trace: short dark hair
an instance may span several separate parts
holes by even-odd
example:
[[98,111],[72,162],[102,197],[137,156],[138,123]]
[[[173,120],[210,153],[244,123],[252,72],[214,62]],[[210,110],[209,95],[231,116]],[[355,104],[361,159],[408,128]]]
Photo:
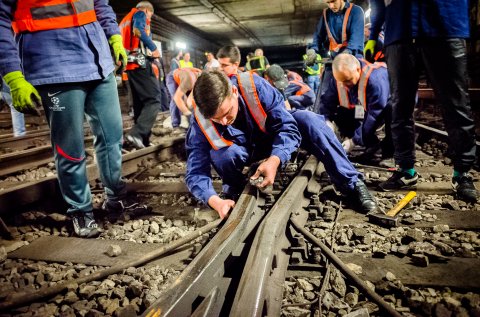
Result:
[[232,63],[236,63],[237,61],[239,64],[241,60],[241,56],[240,51],[237,46],[222,46],[224,47],[220,48],[216,55],[217,59],[222,58],[230,58],[230,62]]
[[224,100],[232,94],[231,83],[224,73],[217,70],[216,70],[206,72],[205,70],[198,78],[193,89],[193,95],[195,103],[199,110],[206,119],[212,118],[213,117]]

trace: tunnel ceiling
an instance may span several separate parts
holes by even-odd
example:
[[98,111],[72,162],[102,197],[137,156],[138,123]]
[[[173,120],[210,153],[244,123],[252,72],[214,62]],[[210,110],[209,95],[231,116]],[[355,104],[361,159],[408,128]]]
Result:
[[[311,41],[313,32],[322,11],[326,6],[323,0],[190,0],[180,1],[164,0],[150,0],[155,8],[155,14],[178,25],[186,27],[222,44],[232,44],[242,47],[262,47],[298,45],[302,46]],[[133,1],[118,0],[110,2],[114,9],[121,17],[131,9]]]

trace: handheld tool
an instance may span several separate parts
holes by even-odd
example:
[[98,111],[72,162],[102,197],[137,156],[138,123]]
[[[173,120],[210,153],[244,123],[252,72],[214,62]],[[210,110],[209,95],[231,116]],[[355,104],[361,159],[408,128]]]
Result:
[[375,223],[389,227],[396,226],[398,225],[398,219],[397,215],[400,211],[402,209],[416,196],[416,192],[411,191],[390,210],[386,213],[368,213],[369,221]]

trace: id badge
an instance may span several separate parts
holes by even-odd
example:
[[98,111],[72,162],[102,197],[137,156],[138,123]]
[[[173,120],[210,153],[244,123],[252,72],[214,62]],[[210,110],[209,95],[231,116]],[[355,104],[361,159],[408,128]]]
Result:
[[355,105],[355,119],[363,120],[364,118],[364,107],[361,105]]

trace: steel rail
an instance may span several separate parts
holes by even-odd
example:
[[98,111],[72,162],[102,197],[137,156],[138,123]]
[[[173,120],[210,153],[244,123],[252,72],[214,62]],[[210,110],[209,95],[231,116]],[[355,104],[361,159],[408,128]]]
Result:
[[[283,283],[285,279],[285,273],[288,266],[289,257],[284,250],[290,246],[285,236],[287,224],[292,211],[300,207],[306,189],[310,179],[314,175],[318,162],[316,158],[312,155],[306,162],[298,174],[291,182],[260,225],[250,250],[240,283],[229,316],[258,316],[262,315],[273,316],[280,316],[281,311]],[[280,273],[274,274],[277,269]]]

